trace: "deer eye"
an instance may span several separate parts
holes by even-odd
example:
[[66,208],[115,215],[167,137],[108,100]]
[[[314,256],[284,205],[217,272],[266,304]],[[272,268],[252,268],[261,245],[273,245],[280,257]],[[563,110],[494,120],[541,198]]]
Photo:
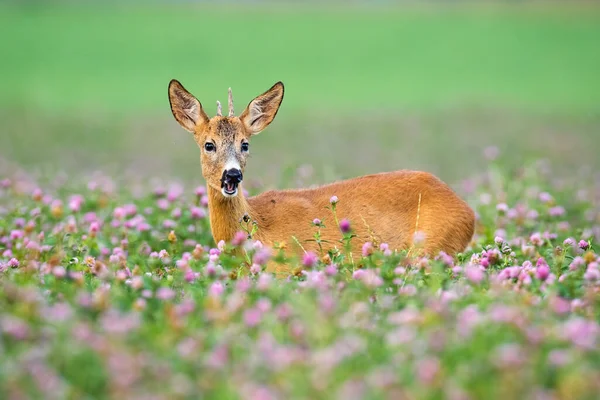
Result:
[[207,152],[211,152],[215,150],[215,145],[212,143],[209,142],[205,143],[204,147]]
[[245,152],[249,151],[249,143],[247,142],[243,142],[241,145],[241,149],[244,153]]

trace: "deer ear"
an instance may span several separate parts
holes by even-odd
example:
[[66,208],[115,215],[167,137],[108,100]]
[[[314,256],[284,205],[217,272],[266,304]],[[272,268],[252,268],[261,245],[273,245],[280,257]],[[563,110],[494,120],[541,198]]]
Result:
[[249,133],[253,134],[257,134],[267,127],[272,122],[276,115],[283,99],[284,95],[284,86],[282,82],[278,82],[269,89],[269,90],[252,100],[244,111],[240,116],[240,119]]
[[175,119],[185,129],[190,132],[194,132],[197,125],[210,121],[203,109],[201,103],[190,93],[183,87],[179,81],[174,79],[170,81],[168,91],[171,110]]

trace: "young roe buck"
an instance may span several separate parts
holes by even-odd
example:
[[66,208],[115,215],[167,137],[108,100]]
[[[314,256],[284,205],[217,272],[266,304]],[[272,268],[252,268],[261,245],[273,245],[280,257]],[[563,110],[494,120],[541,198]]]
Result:
[[[409,249],[413,244],[413,237],[417,231],[423,236],[420,249],[429,255],[436,255],[440,250],[452,255],[464,250],[471,240],[474,230],[474,213],[464,200],[458,197],[449,186],[430,173],[405,170],[375,174],[341,181],[311,189],[268,191],[257,196],[246,198],[241,189],[243,174],[249,152],[249,139],[267,127],[275,118],[284,96],[284,85],[279,82],[251,101],[241,115],[235,117],[232,96],[229,88],[229,116],[221,116],[221,104],[217,102],[218,111],[215,117],[209,118],[198,100],[176,80],[171,80],[168,91],[172,113],[179,124],[193,135],[201,151],[201,170],[207,184],[209,216],[213,238],[217,242],[221,240],[230,241],[241,228],[240,220],[246,214],[257,223],[258,229],[254,237],[270,247],[279,242],[293,244],[299,242],[304,250],[318,250],[314,239],[315,227],[310,224],[314,218],[322,218],[333,195],[340,198],[335,210],[339,219],[346,218],[351,221],[353,232],[357,237],[352,240],[354,257],[359,256],[363,242],[370,241],[388,244],[391,250]],[[341,238],[339,226],[326,220],[326,227],[321,229],[321,239],[333,245]],[[280,268],[272,265],[267,270]]]

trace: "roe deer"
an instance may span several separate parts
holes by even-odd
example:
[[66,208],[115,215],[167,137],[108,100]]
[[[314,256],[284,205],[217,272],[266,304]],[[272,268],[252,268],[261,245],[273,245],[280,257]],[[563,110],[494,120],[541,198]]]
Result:
[[[452,255],[465,250],[474,232],[474,214],[470,207],[447,185],[430,173],[405,170],[375,174],[341,181],[311,189],[269,191],[247,199],[240,188],[249,150],[249,139],[267,127],[275,118],[284,96],[284,85],[279,82],[251,101],[239,117],[234,115],[232,94],[229,88],[229,116],[222,116],[219,101],[216,117],[209,118],[198,100],[176,80],[171,80],[168,91],[172,113],[179,124],[193,134],[201,152],[201,170],[207,184],[209,215],[212,234],[215,241],[230,241],[240,229],[240,220],[245,213],[258,224],[258,230],[253,237],[272,247],[277,242],[301,244],[301,249],[317,251],[317,246],[313,239],[316,228],[310,224],[314,218],[322,218],[332,196],[340,198],[335,210],[339,219],[346,218],[351,221],[353,233],[358,236],[352,242],[354,255],[358,257],[363,243],[367,241],[386,242],[391,250],[406,250],[413,245],[413,238],[416,232],[424,236],[421,249],[427,255],[436,255],[440,250]],[[341,238],[339,227],[332,223],[328,223],[320,232],[323,242],[334,243]],[[267,270],[280,269],[272,265]],[[290,272],[284,270],[271,272]]]

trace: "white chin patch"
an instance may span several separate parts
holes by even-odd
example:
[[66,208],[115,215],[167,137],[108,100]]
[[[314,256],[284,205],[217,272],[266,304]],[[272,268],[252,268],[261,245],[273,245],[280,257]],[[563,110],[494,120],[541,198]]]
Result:
[[224,197],[228,198],[235,197],[237,195],[238,191],[237,187],[232,193],[225,192],[225,188],[221,188],[221,191]]

